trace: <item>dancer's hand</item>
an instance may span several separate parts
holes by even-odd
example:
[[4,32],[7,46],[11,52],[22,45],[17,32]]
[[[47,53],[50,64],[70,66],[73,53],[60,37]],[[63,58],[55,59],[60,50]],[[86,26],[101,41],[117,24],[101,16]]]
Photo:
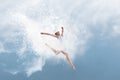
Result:
[[60,28],[63,29],[63,27]]
[[42,31],[40,34],[44,34]]

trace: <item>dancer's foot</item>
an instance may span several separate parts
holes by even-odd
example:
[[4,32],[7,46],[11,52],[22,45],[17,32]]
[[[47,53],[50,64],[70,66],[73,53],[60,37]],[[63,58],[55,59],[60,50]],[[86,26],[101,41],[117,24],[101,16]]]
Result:
[[72,66],[72,69],[75,70],[76,70],[75,66]]

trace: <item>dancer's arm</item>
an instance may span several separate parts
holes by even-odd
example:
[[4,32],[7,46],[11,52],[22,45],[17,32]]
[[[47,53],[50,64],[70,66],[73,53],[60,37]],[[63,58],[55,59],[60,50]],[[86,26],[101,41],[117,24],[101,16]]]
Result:
[[42,35],[48,35],[53,37],[57,37],[54,35],[49,33],[41,32]]
[[61,26],[62,31],[61,32],[61,36],[63,36],[64,30],[63,26],[62,28]]

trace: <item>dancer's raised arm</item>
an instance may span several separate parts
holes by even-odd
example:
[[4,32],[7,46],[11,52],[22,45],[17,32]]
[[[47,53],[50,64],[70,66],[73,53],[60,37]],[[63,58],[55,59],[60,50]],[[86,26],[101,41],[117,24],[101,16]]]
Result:
[[54,37],[58,38],[53,34],[43,32],[39,33],[43,35],[48,35]]
[[63,36],[64,30],[63,26],[62,28],[61,26],[62,31],[61,32],[61,36]]

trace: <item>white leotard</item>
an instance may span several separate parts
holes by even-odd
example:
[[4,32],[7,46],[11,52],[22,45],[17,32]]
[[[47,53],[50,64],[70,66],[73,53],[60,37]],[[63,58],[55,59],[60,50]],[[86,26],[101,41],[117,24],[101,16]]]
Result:
[[60,36],[58,38],[61,42],[63,38],[63,36]]
[[63,36],[60,36],[56,39],[58,39],[55,43],[55,47],[56,45],[55,49],[59,50],[63,50],[64,49],[63,46],[64,48],[63,43]]

